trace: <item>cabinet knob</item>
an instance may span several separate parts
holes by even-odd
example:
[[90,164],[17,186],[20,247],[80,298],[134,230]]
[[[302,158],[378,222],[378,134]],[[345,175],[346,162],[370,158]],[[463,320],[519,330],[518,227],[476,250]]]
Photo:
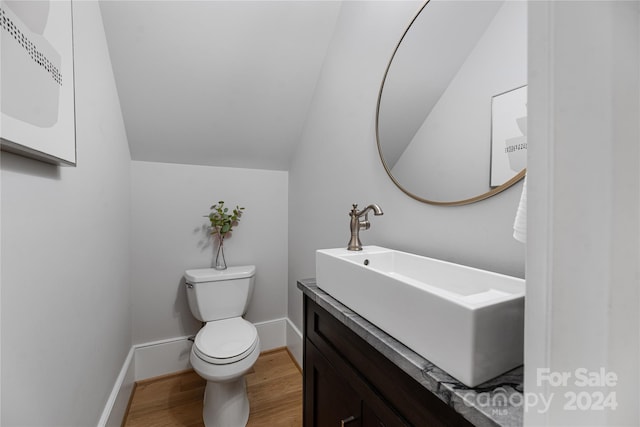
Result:
[[353,416],[349,416],[349,417],[342,420],[341,421],[341,427],[345,427],[347,424],[352,422],[356,420],[357,418]]

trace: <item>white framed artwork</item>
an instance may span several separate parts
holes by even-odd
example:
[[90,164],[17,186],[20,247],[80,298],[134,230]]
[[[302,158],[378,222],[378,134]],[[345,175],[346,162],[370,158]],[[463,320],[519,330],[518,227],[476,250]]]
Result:
[[527,148],[527,87],[523,86],[492,97],[491,155],[490,186],[495,187],[502,185],[526,168]]
[[53,164],[76,165],[75,100],[73,52],[72,7],[71,0],[40,0],[36,1],[0,0],[1,51],[0,70],[0,108],[1,112],[0,137],[2,149]]

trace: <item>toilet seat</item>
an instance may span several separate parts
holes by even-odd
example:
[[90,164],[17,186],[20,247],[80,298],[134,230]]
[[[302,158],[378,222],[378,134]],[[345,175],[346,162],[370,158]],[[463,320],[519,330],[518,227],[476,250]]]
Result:
[[254,325],[240,317],[207,322],[195,337],[193,349],[195,354],[202,360],[212,364],[221,365],[230,364],[243,359],[253,352],[258,342],[258,338],[257,331]]

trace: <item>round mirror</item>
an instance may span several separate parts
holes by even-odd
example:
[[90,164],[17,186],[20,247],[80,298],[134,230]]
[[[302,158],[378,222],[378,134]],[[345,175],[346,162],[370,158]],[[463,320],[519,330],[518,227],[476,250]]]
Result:
[[399,41],[386,70],[378,99],[376,126],[378,148],[383,165],[394,183],[408,195],[423,202],[440,205],[462,205],[485,199],[507,189],[525,176],[526,168],[527,2],[497,1],[446,1],[430,0],[422,6]]

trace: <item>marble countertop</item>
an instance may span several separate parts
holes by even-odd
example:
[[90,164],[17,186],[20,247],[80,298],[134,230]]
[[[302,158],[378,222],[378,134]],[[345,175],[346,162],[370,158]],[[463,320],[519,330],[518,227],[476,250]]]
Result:
[[416,353],[357,314],[321,289],[317,287],[315,279],[298,280],[298,287],[301,291],[390,360],[406,373],[473,424],[479,427],[491,426],[520,427],[523,423],[523,367],[517,368],[483,384],[473,388],[465,386],[432,363]]

